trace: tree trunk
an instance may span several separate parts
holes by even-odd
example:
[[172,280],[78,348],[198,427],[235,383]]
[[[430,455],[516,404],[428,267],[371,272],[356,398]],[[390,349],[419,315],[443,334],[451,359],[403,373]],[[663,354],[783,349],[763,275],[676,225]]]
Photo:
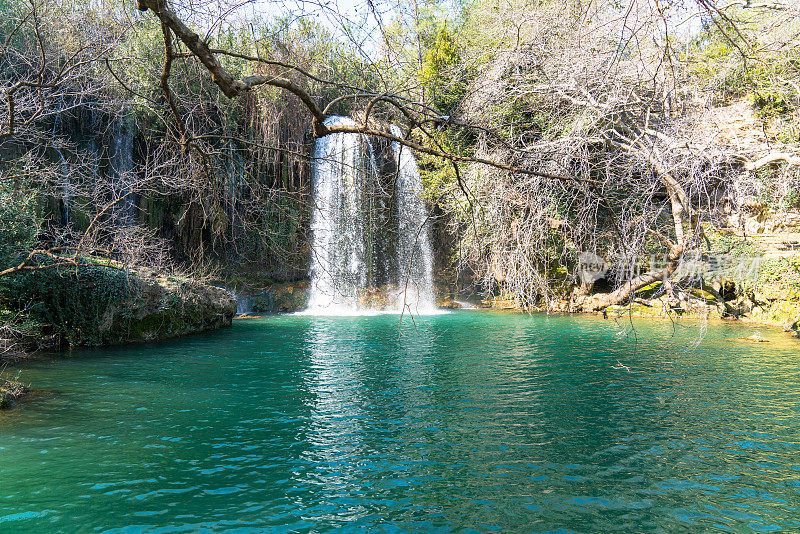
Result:
[[667,258],[667,263],[663,268],[640,275],[624,283],[621,287],[610,293],[593,295],[586,298],[579,304],[582,311],[596,311],[614,305],[628,301],[637,290],[659,281],[667,281],[677,269],[684,251],[683,245],[672,245]]

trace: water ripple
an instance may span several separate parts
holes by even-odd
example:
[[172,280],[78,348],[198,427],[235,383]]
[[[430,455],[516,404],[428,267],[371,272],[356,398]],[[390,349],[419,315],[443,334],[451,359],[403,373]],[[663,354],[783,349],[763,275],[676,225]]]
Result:
[[0,532],[75,532],[75,526],[98,532],[535,532],[800,531],[800,358],[795,341],[770,332],[770,348],[726,341],[744,334],[733,325],[714,325],[697,350],[690,350],[697,332],[683,324],[666,344],[672,328],[655,321],[638,324],[638,342],[620,335],[610,322],[583,318],[461,312],[420,318],[422,328],[400,327],[398,316],[330,318],[285,315],[238,323],[231,329],[163,344],[72,353],[69,358],[31,361],[23,371],[25,380],[58,392],[0,416]]

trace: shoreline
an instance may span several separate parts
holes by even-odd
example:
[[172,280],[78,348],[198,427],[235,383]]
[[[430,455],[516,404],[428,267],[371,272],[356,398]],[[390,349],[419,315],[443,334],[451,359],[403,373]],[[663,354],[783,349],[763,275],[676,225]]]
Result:
[[[553,311],[537,310],[529,311],[507,306],[493,306],[457,307],[445,304],[438,309],[456,312],[476,312],[510,314],[533,314],[592,318],[603,321],[636,320],[653,320],[662,321],[735,325],[752,329],[763,327],[775,330],[775,334],[786,334],[785,339],[800,339],[800,334],[794,329],[788,329],[777,324],[761,322],[744,317],[723,317],[712,314],[701,315],[694,313],[673,313],[653,314],[625,313],[628,307],[616,307],[611,312],[565,311]],[[35,390],[15,378],[0,376],[0,410],[4,411],[22,405]],[[58,351],[45,351],[3,358],[4,371],[9,368],[13,369],[18,363],[39,357],[62,356],[76,349],[69,349]],[[184,338],[216,329],[190,333],[170,338],[150,341],[138,340],[123,344],[107,345],[117,347],[125,345],[157,344],[161,342]],[[278,312],[262,314],[243,314],[232,319],[235,320],[256,319],[263,316],[274,315],[291,315],[296,312]],[[746,341],[746,338],[734,338],[740,341]]]
[[[717,320],[728,323],[736,323],[746,326],[759,326],[779,328],[800,338],[800,302],[788,300],[772,300],[753,306],[750,310],[734,315],[729,315],[724,305],[715,301],[706,303],[696,302],[689,302],[690,306],[686,308],[672,306],[659,299],[647,299],[637,298],[627,304],[610,306],[596,311],[577,309],[570,309],[566,302],[558,308],[551,310],[536,308],[534,312],[541,313],[570,315],[575,314],[605,318],[669,319],[674,320],[679,319],[697,321]],[[482,302],[478,309],[527,313],[508,299],[489,299]],[[458,309],[455,305],[452,309]]]

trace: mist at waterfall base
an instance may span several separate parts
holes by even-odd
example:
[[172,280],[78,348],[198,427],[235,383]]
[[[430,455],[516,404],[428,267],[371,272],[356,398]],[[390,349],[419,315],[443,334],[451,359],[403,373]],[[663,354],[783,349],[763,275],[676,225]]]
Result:
[[[419,171],[413,154],[397,142],[387,142],[352,133],[334,133],[319,139],[316,144],[312,222],[311,285],[308,308],[304,314],[335,315],[356,315],[391,312],[404,312],[412,314],[437,314],[433,277],[433,255],[430,241],[428,215],[423,199]],[[350,118],[334,116],[326,120],[326,126],[357,125]],[[391,134],[402,137],[399,127],[391,126]]]

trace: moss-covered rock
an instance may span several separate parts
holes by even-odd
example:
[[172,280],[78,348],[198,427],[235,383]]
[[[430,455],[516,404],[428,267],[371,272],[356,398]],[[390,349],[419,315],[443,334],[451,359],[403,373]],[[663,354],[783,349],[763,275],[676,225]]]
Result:
[[21,399],[30,392],[28,387],[17,379],[11,379],[1,376],[0,377],[0,409],[8,408],[13,406]]
[[664,305],[659,301],[654,301],[647,304],[639,302],[630,303],[629,305],[618,305],[610,306],[605,309],[607,316],[614,318],[624,316],[629,316],[641,318],[658,318],[669,317],[683,314],[683,310],[677,309]]
[[11,310],[18,310],[39,326],[39,332],[51,335],[52,341],[38,348],[58,348],[66,346],[101,346],[162,339],[219,328],[230,324],[236,310],[236,302],[227,290],[188,279],[162,275],[146,269],[126,270],[117,265],[101,264],[85,258],[78,265],[37,270],[5,280],[0,288],[0,303]]
[[663,282],[657,281],[642,288],[636,291],[636,295],[641,298],[648,299],[653,298],[658,295],[664,292],[663,286]]
[[641,318],[655,318],[680,317],[694,319],[721,318],[724,314],[725,310],[723,306],[712,299],[704,299],[704,292],[698,292],[699,296],[691,294],[694,298],[679,300],[664,295],[653,299],[638,299],[626,305],[616,305],[605,308],[606,315],[612,317],[629,316]]
[[743,321],[748,322],[782,327],[786,329],[794,329],[794,327],[800,319],[800,302],[779,300],[775,301],[766,302],[761,305],[754,306],[749,314],[743,317]]
[[236,310],[236,300],[227,290],[188,279],[164,276],[148,271],[138,271],[131,279],[127,298],[108,306],[100,319],[98,331],[104,344],[122,344],[132,342],[158,340],[216,329],[230,325]]

